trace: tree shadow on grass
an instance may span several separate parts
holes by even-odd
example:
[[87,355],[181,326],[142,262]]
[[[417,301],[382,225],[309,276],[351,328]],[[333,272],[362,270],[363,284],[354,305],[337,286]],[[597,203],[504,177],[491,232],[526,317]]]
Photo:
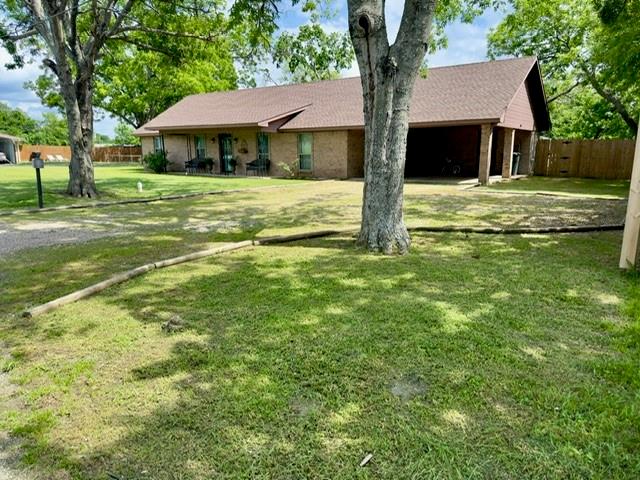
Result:
[[626,210],[626,201],[615,200],[570,198],[559,198],[539,196],[524,198],[516,196],[489,196],[482,194],[468,193],[464,195],[406,195],[405,215],[410,222],[419,219],[437,222],[441,224],[455,225],[460,223],[487,226],[516,226],[521,225],[534,226],[597,225],[623,222]]
[[[631,400],[623,388],[600,381],[591,368],[610,344],[602,334],[602,323],[616,311],[601,295],[618,296],[627,285],[611,260],[619,236],[611,234],[561,236],[489,237],[454,235],[414,235],[413,251],[403,258],[371,255],[354,248],[349,238],[318,239],[273,247],[261,247],[158,272],[102,294],[98,302],[118,309],[148,332],[149,344],[127,364],[123,384],[106,382],[99,405],[127,394],[133,401],[97,414],[100,421],[121,433],[78,455],[73,446],[50,438],[39,453],[41,462],[63,468],[79,478],[105,478],[107,471],[119,478],[377,478],[586,476],[610,473],[623,478],[633,453],[633,430],[619,431],[610,425],[623,425],[627,418],[612,411],[604,426],[596,420],[602,405]],[[184,321],[184,330],[167,337],[159,328],[173,314]],[[357,464],[370,451],[375,459],[364,469]],[[78,412],[78,428],[95,417]],[[579,418],[593,418],[589,437]],[[166,352],[143,353],[156,345],[168,345]],[[91,311],[78,317],[80,323],[93,320]],[[86,402],[81,386],[76,401]],[[612,447],[603,452],[602,442]]]

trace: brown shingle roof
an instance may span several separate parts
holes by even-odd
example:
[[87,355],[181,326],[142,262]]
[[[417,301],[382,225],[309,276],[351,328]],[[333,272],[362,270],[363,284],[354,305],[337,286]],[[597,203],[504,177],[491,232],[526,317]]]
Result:
[[[282,126],[279,130],[332,129],[359,128],[363,127],[362,92],[359,77],[301,84],[250,89],[194,95],[187,97],[152,120],[138,131],[233,126],[264,126],[271,119],[278,119],[290,114],[293,118]],[[537,63],[535,57],[520,58],[429,69],[427,79],[419,78],[416,82],[410,113],[410,124],[415,125],[428,125],[466,123],[499,122],[517,91]]]

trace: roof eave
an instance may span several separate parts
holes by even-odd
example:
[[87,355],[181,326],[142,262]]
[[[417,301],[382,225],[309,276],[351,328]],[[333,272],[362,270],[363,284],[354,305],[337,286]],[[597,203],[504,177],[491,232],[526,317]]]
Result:
[[270,123],[272,123],[297,114],[300,113],[313,104],[310,103],[297,108],[260,121],[256,124],[260,127],[268,127]]
[[251,128],[253,127],[258,128],[259,126],[257,122],[252,123],[240,123],[212,124],[190,125],[171,125],[155,126],[149,127],[155,129],[160,133],[167,132],[187,130],[206,130],[226,128]]
[[[456,126],[474,126],[486,124],[496,124],[500,123],[500,118],[496,117],[489,118],[466,119],[450,121],[422,122],[409,122],[409,128],[430,128]],[[351,125],[341,125],[329,126],[329,125],[314,127],[296,127],[288,126],[280,128],[279,131],[286,132],[320,131],[354,130],[360,130],[364,129],[364,124],[353,124]]]

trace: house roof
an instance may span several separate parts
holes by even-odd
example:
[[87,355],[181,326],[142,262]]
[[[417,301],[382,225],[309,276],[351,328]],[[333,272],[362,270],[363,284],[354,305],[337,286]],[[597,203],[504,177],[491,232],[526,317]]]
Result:
[[[325,130],[359,128],[364,126],[360,77],[344,79],[193,95],[185,98],[136,131],[141,136],[169,130],[229,127],[251,127],[268,128],[270,123],[277,123],[278,131]],[[517,91],[526,81],[529,89],[535,90],[531,102],[542,105],[534,105],[534,112],[539,130],[547,130],[550,124],[537,60],[534,56],[428,69],[427,78],[416,79],[410,113],[410,126],[429,126],[463,124],[500,123]]]

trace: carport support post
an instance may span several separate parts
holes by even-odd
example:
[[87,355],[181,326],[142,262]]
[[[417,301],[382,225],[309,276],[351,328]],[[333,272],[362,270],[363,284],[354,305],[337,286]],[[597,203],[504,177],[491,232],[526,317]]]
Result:
[[511,173],[513,157],[514,145],[515,134],[515,130],[510,128],[504,128],[503,135],[500,136],[503,138],[502,161],[502,178],[507,179],[511,178]]
[[492,149],[493,127],[490,123],[481,125],[480,140],[479,167],[478,180],[481,185],[488,185],[490,175],[491,157]]

